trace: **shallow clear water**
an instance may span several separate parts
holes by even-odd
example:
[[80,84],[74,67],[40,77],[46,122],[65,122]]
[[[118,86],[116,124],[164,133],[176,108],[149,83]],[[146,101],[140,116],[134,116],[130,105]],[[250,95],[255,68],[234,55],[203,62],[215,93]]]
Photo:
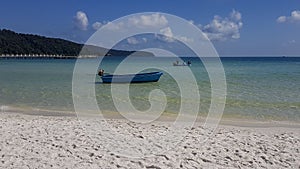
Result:
[[[300,58],[222,58],[222,62],[226,73],[227,89],[227,97],[224,117],[264,119],[285,120],[300,120]],[[6,106],[22,108],[37,108],[49,110],[53,110],[74,111],[72,96],[72,81],[73,71],[76,60],[44,59],[0,59],[0,106]],[[148,99],[150,91],[157,88],[162,90],[167,95],[168,103],[165,112],[175,113],[178,112],[180,103],[180,92],[176,81],[169,75],[166,72],[157,83],[130,84],[130,96],[132,104],[139,110],[144,110],[148,109],[150,105]],[[192,64],[191,68],[196,78],[201,96],[200,113],[203,114],[207,113],[210,105],[210,82],[206,71],[201,61],[195,58],[184,59],[185,60],[191,60]],[[184,72],[184,69],[189,69],[189,67],[175,67],[171,64],[177,59],[173,58],[136,58],[128,64],[128,70],[137,65],[141,67],[149,65],[156,65],[167,70],[175,69]],[[98,104],[101,110],[116,111],[111,99],[111,85],[107,84],[102,84],[100,78],[96,76],[96,81],[95,85]],[[100,66],[108,72],[112,72],[122,59],[114,57],[105,58]],[[185,83],[190,83],[184,75],[178,76],[183,79]],[[83,62],[94,62],[96,59],[84,59]]]

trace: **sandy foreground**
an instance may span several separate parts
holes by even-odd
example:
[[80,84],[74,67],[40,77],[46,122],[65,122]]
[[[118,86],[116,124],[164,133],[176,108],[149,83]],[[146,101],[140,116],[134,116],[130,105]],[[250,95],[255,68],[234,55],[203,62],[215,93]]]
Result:
[[[42,116],[7,113],[0,113],[0,168],[101,168],[152,168],[156,169],[161,168],[300,168],[300,131],[298,126],[288,126],[280,127],[276,126],[242,127],[227,125],[221,125],[209,136],[212,130],[204,128],[199,122],[193,127],[184,127],[179,130],[169,139],[164,140],[164,133],[171,130],[173,124],[169,122],[153,122],[147,125],[132,122],[122,119],[114,119],[106,120],[100,128],[96,126],[99,120],[86,120],[75,117],[53,116]],[[175,144],[175,140],[179,138],[180,142]],[[185,133],[183,137],[179,137],[180,133]],[[128,154],[120,153],[124,149]],[[114,132],[110,132],[113,128]]]

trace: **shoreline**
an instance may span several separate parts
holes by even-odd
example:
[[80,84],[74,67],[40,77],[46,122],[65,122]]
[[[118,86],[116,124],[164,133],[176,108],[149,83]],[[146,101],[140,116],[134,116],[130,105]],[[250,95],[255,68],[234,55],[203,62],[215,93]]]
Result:
[[[245,127],[264,128],[275,127],[296,128],[300,128],[300,121],[275,120],[269,119],[260,120],[244,117],[240,118],[230,117],[224,117],[224,116],[220,119],[220,123],[218,125],[228,126]],[[75,111],[48,110],[44,109],[36,108],[21,108],[6,106],[1,106],[0,113],[3,114],[15,114],[33,116],[57,117],[72,117],[79,118]],[[117,119],[127,120],[120,113],[111,111],[102,111],[102,115],[104,119],[113,120],[119,120]],[[173,122],[177,119],[177,114],[169,113],[165,113],[158,118],[153,121],[166,122]],[[204,124],[206,117],[199,115],[198,116],[195,122]],[[190,117],[186,116],[188,120],[188,118]]]

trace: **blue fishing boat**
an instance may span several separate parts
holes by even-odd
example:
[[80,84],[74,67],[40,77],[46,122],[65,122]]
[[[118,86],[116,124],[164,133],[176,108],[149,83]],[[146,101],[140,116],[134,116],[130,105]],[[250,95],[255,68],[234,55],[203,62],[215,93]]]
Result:
[[160,78],[163,73],[161,72],[155,72],[145,73],[133,74],[115,75],[107,74],[109,75],[104,75],[104,73],[100,73],[101,69],[98,74],[101,78],[103,83],[138,83],[153,82],[157,82]]

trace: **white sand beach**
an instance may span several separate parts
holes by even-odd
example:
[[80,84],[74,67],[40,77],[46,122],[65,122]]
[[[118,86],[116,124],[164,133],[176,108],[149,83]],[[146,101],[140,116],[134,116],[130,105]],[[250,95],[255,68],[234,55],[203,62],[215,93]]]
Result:
[[[91,138],[84,128],[84,123],[80,123],[76,116],[72,117],[60,116],[47,116],[29,115],[9,113],[1,113],[0,118],[0,168],[12,169],[21,168],[70,168],[74,169],[81,168],[156,168],[238,168],[300,168],[300,133],[299,126],[289,126],[279,127],[279,125],[264,125],[248,127],[233,126],[227,121],[225,125],[220,125],[213,135],[203,144],[199,144],[198,138],[208,133],[199,123],[190,129],[185,129],[188,133],[176,147],[160,154],[154,154],[153,156],[141,158],[132,158],[116,154],[102,148],[107,144],[114,144],[115,139],[107,140],[111,142],[100,142]],[[126,130],[134,137],[141,140],[151,137],[151,133],[156,133],[162,130],[167,130],[171,123],[163,122],[154,122],[149,126],[145,126],[124,120],[120,119],[111,119],[107,122],[121,131]],[[106,129],[93,131],[100,136]],[[123,144],[129,144],[129,142],[124,141]]]

